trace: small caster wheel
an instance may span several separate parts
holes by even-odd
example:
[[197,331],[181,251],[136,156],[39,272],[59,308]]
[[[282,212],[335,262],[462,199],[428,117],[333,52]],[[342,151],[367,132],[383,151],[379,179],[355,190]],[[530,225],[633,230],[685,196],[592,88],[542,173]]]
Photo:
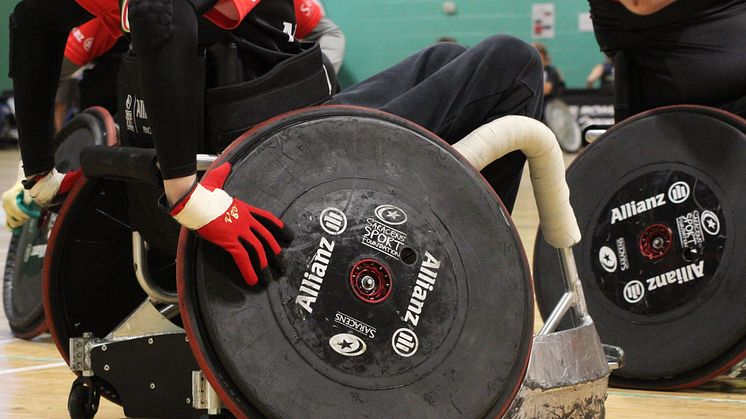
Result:
[[92,379],[88,377],[79,377],[72,384],[68,400],[68,409],[71,419],[92,419],[97,412],[100,399],[100,385]]

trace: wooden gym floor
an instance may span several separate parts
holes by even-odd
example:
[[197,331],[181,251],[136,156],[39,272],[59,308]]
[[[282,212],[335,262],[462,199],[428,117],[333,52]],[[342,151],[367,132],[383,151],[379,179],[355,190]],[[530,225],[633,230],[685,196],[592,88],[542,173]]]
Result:
[[[68,418],[66,407],[68,394],[74,375],[65,364],[47,333],[31,341],[25,341],[13,338],[8,327],[4,312],[0,312],[0,419],[27,418]],[[746,419],[746,379],[734,379],[723,377],[695,390],[672,392],[635,391],[610,388],[606,406],[608,419],[635,418],[710,418],[717,419],[734,418]],[[531,262],[535,233],[538,222],[533,195],[525,173],[513,217]],[[7,145],[0,150],[0,191],[6,190],[15,180],[18,157],[17,147]],[[0,267],[4,269],[10,232],[4,227],[5,221],[4,214],[0,212]],[[124,417],[121,408],[102,398],[101,406],[96,418],[104,419]],[[565,155],[568,164],[573,156]]]

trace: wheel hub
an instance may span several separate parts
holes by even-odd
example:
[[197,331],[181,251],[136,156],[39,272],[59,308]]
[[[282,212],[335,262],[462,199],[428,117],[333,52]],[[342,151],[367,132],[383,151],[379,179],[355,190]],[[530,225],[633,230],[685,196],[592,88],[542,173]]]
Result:
[[390,295],[392,287],[392,277],[387,267],[381,263],[373,259],[364,259],[356,263],[351,270],[350,275],[350,283],[353,291],[357,298],[365,303],[376,304],[383,302]]
[[653,224],[644,229],[639,240],[639,247],[642,255],[651,260],[656,260],[661,258],[667,254],[671,248],[673,235],[670,228],[663,224]]

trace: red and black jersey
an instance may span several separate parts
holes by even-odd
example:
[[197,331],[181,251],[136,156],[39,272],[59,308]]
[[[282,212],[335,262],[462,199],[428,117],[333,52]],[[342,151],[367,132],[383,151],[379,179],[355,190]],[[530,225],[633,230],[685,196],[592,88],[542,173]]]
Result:
[[119,34],[113,35],[102,18],[97,17],[73,29],[69,34],[65,49],[65,58],[78,66],[82,66],[92,61],[107,52],[116,43]]
[[[205,19],[220,28],[231,30],[237,34],[245,50],[250,51],[254,50],[274,55],[271,51],[280,52],[267,63],[267,56],[246,60],[252,62],[262,62],[261,68],[252,69],[252,73],[261,74],[289,52],[288,43],[297,38],[303,38],[315,28],[322,16],[322,10],[314,0],[293,0],[295,21],[288,14],[288,1],[264,0],[227,0],[218,2],[215,7],[205,14]],[[129,27],[126,8],[130,0],[121,1],[124,10],[120,10],[120,0],[77,0],[84,8],[96,17],[73,30],[68,38],[65,55],[72,63],[82,65],[105,53]],[[254,68],[257,64],[249,65]]]
[[[96,42],[120,38],[129,25],[127,7],[120,8],[120,0],[22,0],[16,6],[10,18],[11,43],[9,67],[15,90],[21,151],[26,173],[33,174],[48,171],[54,164],[52,137],[52,105],[65,43],[71,30],[77,25],[80,33],[73,33],[73,42],[78,42],[77,63],[94,57],[88,54],[96,49]],[[174,47],[168,50],[176,57],[173,62],[161,55],[147,58],[148,70],[179,86],[161,86],[166,92],[176,92],[189,84],[192,68],[179,61],[192,33],[197,36],[196,42],[204,46],[216,43],[233,43],[237,46],[244,82],[265,74],[282,62],[304,55],[300,43],[296,41],[297,25],[294,0],[218,0],[216,6],[194,21],[196,28],[176,28]],[[196,115],[199,111],[196,99],[181,99],[182,93],[178,100],[163,95],[166,105],[150,103],[154,116],[159,109],[170,115],[156,118],[159,131],[169,133],[176,127],[184,127],[185,133],[161,135],[156,146],[163,167],[168,168],[193,166],[196,140],[183,140],[193,134],[201,132],[200,126],[192,127],[175,114]],[[81,28],[88,22],[97,19],[93,31],[104,31],[105,36],[86,37]],[[191,21],[186,12],[187,4],[179,3],[179,22]],[[161,153],[164,149],[179,155],[169,163]],[[185,144],[181,146],[169,143],[170,135]],[[156,92],[151,76],[147,92]],[[301,69],[312,74],[319,70],[311,67]],[[157,126],[153,122],[153,133]]]

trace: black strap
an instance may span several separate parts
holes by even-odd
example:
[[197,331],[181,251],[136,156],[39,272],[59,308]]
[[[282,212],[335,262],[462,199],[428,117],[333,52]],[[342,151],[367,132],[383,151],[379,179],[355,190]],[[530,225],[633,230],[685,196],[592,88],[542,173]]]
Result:
[[276,66],[269,72],[261,77],[251,81],[207,90],[205,105],[206,152],[217,152],[221,150],[239,135],[248,129],[272,117],[297,109],[323,103],[330,98],[330,82],[322,63],[322,55],[318,45],[314,44],[300,54],[289,58]]

